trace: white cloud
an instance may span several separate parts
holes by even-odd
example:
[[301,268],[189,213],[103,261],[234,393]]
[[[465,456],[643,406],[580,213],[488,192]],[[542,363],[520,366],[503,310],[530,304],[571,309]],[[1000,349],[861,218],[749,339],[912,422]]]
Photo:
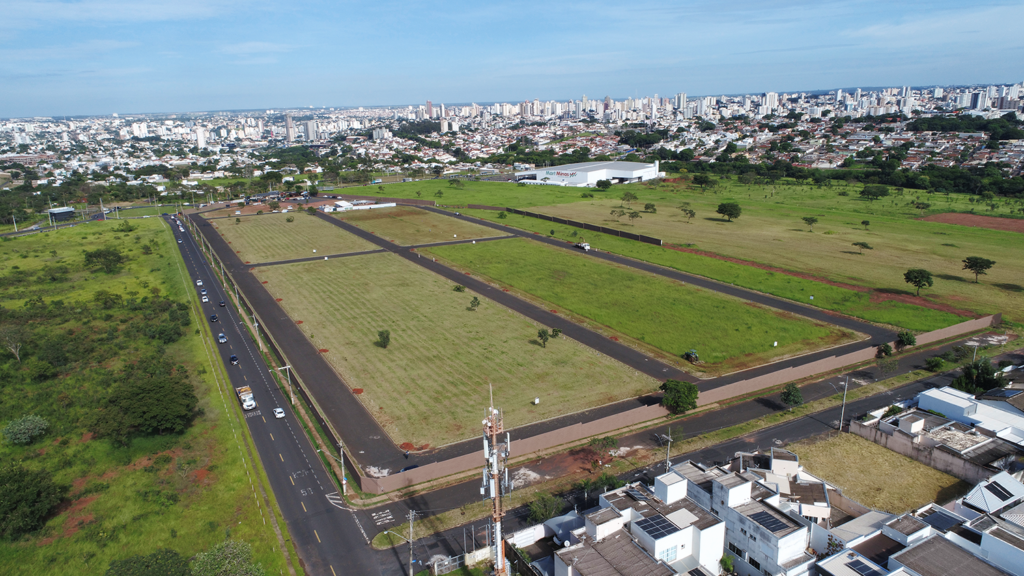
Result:
[[0,49],[0,60],[7,62],[49,60],[74,60],[86,58],[92,58],[101,54],[136,46],[139,43],[113,40],[91,40],[84,42],[62,46],[58,45],[26,48]]
[[152,22],[208,18],[226,12],[235,6],[239,0],[180,0],[173,2],[157,0],[83,0],[72,2],[45,0],[8,0],[3,3],[4,15],[2,27],[11,27],[25,25],[44,25],[55,22],[64,21],[87,23],[96,22]]

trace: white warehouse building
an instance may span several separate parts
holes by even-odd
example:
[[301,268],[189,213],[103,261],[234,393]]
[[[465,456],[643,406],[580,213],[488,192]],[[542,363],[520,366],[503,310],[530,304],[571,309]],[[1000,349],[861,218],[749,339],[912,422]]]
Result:
[[541,168],[516,173],[516,180],[527,184],[584,187],[594,187],[599,180],[609,180],[614,184],[644,181],[665,176],[659,169],[659,161],[652,164],[620,161],[605,161],[603,162],[588,162]]

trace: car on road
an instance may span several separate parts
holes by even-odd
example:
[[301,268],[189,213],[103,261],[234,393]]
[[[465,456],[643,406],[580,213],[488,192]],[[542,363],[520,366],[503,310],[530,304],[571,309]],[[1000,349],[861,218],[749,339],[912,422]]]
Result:
[[208,296],[203,295],[201,299],[203,303],[208,303],[209,301],[209,300]]
[[200,294],[203,295],[207,295],[207,289],[203,288],[200,290]]
[[197,279],[199,280],[196,280],[196,285],[199,286],[203,286],[203,282],[201,279]]
[[219,302],[219,306],[221,307],[225,307],[226,306],[225,301],[224,302],[223,300]]
[[399,471],[400,473],[412,470],[418,468],[419,466],[418,464],[414,464],[404,468]]
[[227,342],[227,338],[225,334],[224,333],[220,333],[219,335],[218,333],[218,342],[223,344]]
[[235,355],[231,355],[229,358],[231,365],[237,365],[239,361],[238,362],[238,357]]
[[210,322],[217,322],[218,320],[218,316],[215,314],[210,316]]
[[279,419],[285,417],[285,411],[281,408],[275,408],[273,411],[275,417]]
[[184,242],[183,241],[182,239],[178,239],[177,242],[178,243],[180,244]]

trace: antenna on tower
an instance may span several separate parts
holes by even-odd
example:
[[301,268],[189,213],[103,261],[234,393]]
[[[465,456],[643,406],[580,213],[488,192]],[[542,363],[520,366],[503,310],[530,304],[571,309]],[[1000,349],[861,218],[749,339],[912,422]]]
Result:
[[[510,435],[504,432],[502,412],[493,406],[493,387],[489,381],[489,388],[491,392],[491,402],[486,419],[482,423],[484,442],[484,453],[486,465],[483,470],[483,484],[481,488],[482,495],[492,500],[492,530],[494,546],[494,576],[508,576],[508,568],[504,553],[504,544],[501,527],[503,518],[502,496],[511,492],[511,487],[506,466],[510,450]],[[502,434],[506,435],[503,444],[499,444]]]

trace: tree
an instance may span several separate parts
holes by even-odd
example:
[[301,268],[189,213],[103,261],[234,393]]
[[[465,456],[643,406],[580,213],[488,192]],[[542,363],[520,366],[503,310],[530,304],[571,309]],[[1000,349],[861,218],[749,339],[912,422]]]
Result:
[[997,367],[992,364],[988,358],[983,357],[966,364],[962,367],[962,374],[953,380],[952,385],[955,389],[972,394],[979,394],[992,389],[1005,387],[1008,383],[1003,378]]
[[558,328],[554,328],[551,330],[550,337],[553,339],[558,338],[562,332],[562,330]]
[[939,372],[943,367],[945,363],[944,359],[938,356],[934,356],[926,359],[925,364],[927,369],[932,372]]
[[390,342],[390,330],[382,330],[378,332],[378,339],[376,345],[381,348],[385,349],[389,346]]
[[509,214],[505,211],[503,211],[498,214],[498,219],[506,219],[508,215]]
[[589,493],[598,488],[593,480],[589,478],[584,478],[574,484],[574,488],[582,492],[584,497],[584,507],[585,509],[589,500]]
[[105,272],[109,274],[114,274],[127,259],[120,251],[115,248],[101,248],[94,250],[85,252],[85,267],[99,266]]
[[126,367],[115,380],[108,397],[94,417],[93,432],[125,445],[133,434],[162,434],[183,432],[193,420],[198,401],[186,370],[176,367],[166,358],[155,354],[139,359]]
[[810,227],[810,231],[814,232],[813,231],[813,225],[819,221],[816,217],[803,217],[802,220]]
[[0,326],[0,343],[15,356],[19,363],[21,362],[20,353],[22,346],[26,336],[26,332],[23,327],[13,324],[4,324]]
[[542,346],[546,348],[546,345],[550,337],[549,331],[545,328],[538,329],[538,339]]
[[664,393],[662,400],[662,405],[667,409],[674,414],[682,414],[692,409],[696,408],[699,391],[695,384],[688,382],[683,382],[675,380],[667,380],[659,387]]
[[294,222],[294,216],[289,215],[288,217],[287,215],[286,222],[290,223],[293,222]]
[[465,292],[466,288],[462,285],[455,285],[453,289],[453,291],[458,292]]
[[881,358],[893,355],[893,350],[892,346],[888,343],[883,343],[877,347],[876,357]]
[[310,215],[315,215],[317,212],[316,208],[314,207],[307,207],[306,212]]
[[642,217],[639,212],[636,211],[632,211],[628,213],[628,217],[629,219],[632,224],[634,220]]
[[962,261],[964,265],[963,269],[975,273],[976,277],[976,283],[978,283],[979,275],[983,275],[987,274],[987,270],[991,268],[996,262],[982,257],[971,256]]
[[0,468],[0,538],[12,540],[41,528],[52,509],[61,502],[69,490],[69,486],[54,483],[47,470],[31,471],[13,463],[9,463]]
[[783,403],[790,407],[790,411],[794,407],[801,405],[803,402],[802,394],[799,388],[796,384],[791,382],[785,386],[781,394],[781,399]]
[[13,420],[4,428],[2,433],[8,442],[17,445],[27,445],[32,443],[35,438],[44,434],[49,426],[48,422],[44,419],[35,415],[26,415]]
[[480,299],[479,301],[478,297],[474,296],[471,300],[469,306],[470,309],[474,311],[478,308],[480,304]]
[[889,196],[890,192],[888,186],[874,184],[865,185],[860,192],[860,196],[867,199],[872,202],[878,199]]
[[864,227],[865,230],[867,230],[870,224],[870,221],[868,220],[863,220],[861,223]]
[[723,571],[727,574],[731,574],[734,570],[734,557],[726,552],[720,559],[720,565]]
[[628,207],[632,201],[636,201],[639,197],[631,191],[628,190],[623,193],[621,197],[621,201],[626,203]]
[[444,194],[442,190],[437,190],[434,195],[435,197],[439,198],[439,199],[443,197]]
[[277,201],[272,200],[267,203],[267,205],[270,209],[274,210],[278,210],[280,207],[280,203]]
[[860,250],[861,255],[862,254],[864,249],[872,250],[873,248],[871,245],[865,242],[855,242],[851,244],[861,249]]
[[177,551],[166,549],[159,549],[148,555],[136,555],[120,560],[112,560],[104,576],[190,576],[194,573],[189,569],[189,559],[180,555]]
[[378,193],[383,193],[385,189],[383,185],[380,185],[377,187]]
[[732,221],[733,218],[738,218],[741,214],[741,207],[736,202],[727,202],[719,204],[719,205],[716,211],[717,213],[727,217],[728,221]]
[[644,211],[650,213],[656,213],[656,207],[654,203],[646,203],[644,207]]
[[240,218],[235,217],[235,223],[236,225],[240,224],[241,221]]
[[692,218],[696,216],[696,212],[694,210],[687,208],[682,208],[681,210],[687,218],[687,220],[688,224]]
[[264,576],[265,571],[261,564],[254,562],[251,545],[245,542],[228,540],[219,544],[209,551],[197,554],[192,561],[191,572],[194,576]]
[[529,504],[530,515],[529,513],[529,521],[536,523],[540,523],[552,518],[562,510],[563,504],[562,499],[545,492],[537,493],[537,497]]
[[712,182],[712,178],[708,175],[703,173],[694,175],[693,179],[693,183],[699,186],[703,190]]
[[610,211],[610,215],[617,220],[628,213],[625,210],[613,209]]
[[916,337],[911,331],[900,331],[897,335],[896,348],[901,351],[905,348],[916,345]]
[[922,269],[910,269],[904,274],[905,282],[914,286],[917,288],[917,295],[920,296],[920,289],[924,287],[929,287],[933,286],[933,280],[932,275],[929,271]]
[[595,185],[598,188],[602,190],[606,190],[610,188],[612,184],[610,180],[598,180]]

